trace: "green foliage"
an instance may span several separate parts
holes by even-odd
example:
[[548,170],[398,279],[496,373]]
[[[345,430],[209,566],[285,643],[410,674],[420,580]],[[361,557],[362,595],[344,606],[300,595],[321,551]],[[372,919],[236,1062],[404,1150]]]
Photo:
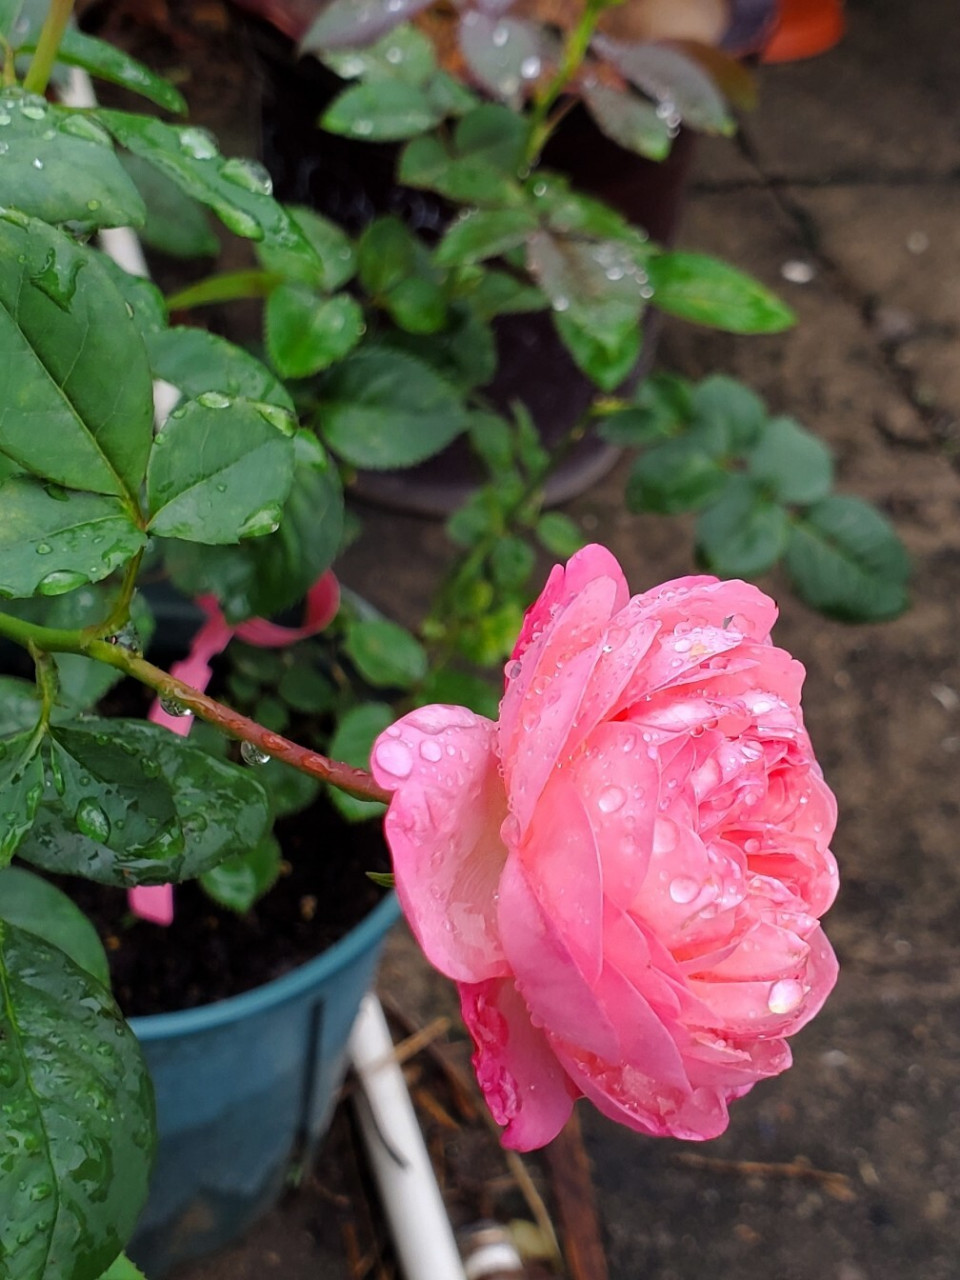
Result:
[[109,969],[105,951],[94,926],[70,898],[53,884],[20,867],[8,867],[0,873],[0,913],[6,922],[40,937],[63,952],[77,965],[106,987],[110,985]]
[[114,1259],[130,1233],[145,1200],[154,1138],[153,1093],[139,1046],[104,987],[56,947],[3,919],[0,901],[0,1080],[4,1101],[4,1152],[2,1183],[7,1210],[0,1218],[0,1268],[12,1280],[94,1280]]
[[282,858],[280,846],[274,837],[268,833],[257,845],[226,858],[201,876],[200,882],[207,894],[218,903],[239,914],[245,914],[261,896],[271,888],[279,875]]
[[861,499],[832,494],[833,461],[826,446],[792,418],[769,417],[761,400],[732,379],[712,377],[695,386],[673,377],[657,377],[639,390],[631,406],[619,408],[604,419],[600,431],[610,441],[641,449],[627,485],[627,503],[632,509],[663,513],[697,510],[696,549],[703,562],[721,577],[755,577],[782,561],[795,589],[808,604],[826,614],[849,621],[873,621],[895,616],[907,606],[908,557],[890,523]]

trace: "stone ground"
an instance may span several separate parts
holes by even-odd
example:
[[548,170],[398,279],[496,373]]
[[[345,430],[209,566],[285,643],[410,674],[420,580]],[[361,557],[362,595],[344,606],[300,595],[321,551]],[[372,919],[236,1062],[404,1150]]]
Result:
[[[960,728],[958,415],[960,411],[960,65],[955,0],[849,0],[849,34],[840,49],[813,61],[762,70],[760,109],[746,121],[738,142],[710,142],[701,148],[680,243],[721,254],[780,290],[799,313],[798,327],[781,337],[737,338],[670,324],[664,330],[658,364],[697,377],[716,371],[733,373],[828,440],[837,454],[840,487],[875,501],[894,519],[915,560],[912,609],[887,625],[847,627],[822,620],[794,601],[778,578],[764,583],[783,603],[778,639],[806,663],[808,723],[842,814],[836,842],[844,889],[827,925],[842,962],[840,985],[819,1019],[795,1040],[795,1068],[736,1105],[728,1134],[707,1147],[643,1140],[582,1109],[583,1134],[593,1169],[601,1226],[612,1280],[693,1280],[706,1272],[722,1280],[900,1280],[909,1274],[939,1280],[960,1276],[956,1225],[960,1186],[960,861],[957,836]],[[342,1145],[351,1138],[342,1119],[316,1177],[226,1258],[181,1272],[179,1280],[380,1276],[395,1274],[344,1221]],[[389,612],[415,621],[447,548],[438,525],[368,510],[364,535],[350,555],[343,575]],[[635,590],[691,568],[689,527],[627,514],[622,509],[624,466],[569,506],[591,534],[616,551]],[[444,1002],[401,934],[396,936],[383,974],[384,994],[410,1012],[418,1008],[417,991]],[[492,1143],[471,1135],[460,1145],[502,1182],[507,1171]],[[787,280],[797,262],[809,267],[807,284]]]

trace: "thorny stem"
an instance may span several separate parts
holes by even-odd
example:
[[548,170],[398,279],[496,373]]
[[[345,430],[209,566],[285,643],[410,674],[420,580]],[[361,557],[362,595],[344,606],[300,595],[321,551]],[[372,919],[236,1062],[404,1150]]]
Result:
[[24,80],[24,87],[27,91],[41,95],[46,91],[62,38],[73,11],[73,0],[52,0],[38,41],[37,46]]
[[[80,654],[115,668],[154,690],[158,695],[181,704],[184,708],[234,738],[250,742],[272,757],[362,799],[388,802],[391,794],[379,787],[368,772],[328,758],[267,729],[214,699],[200,692],[123,647],[92,636],[85,631],[48,628],[0,613],[0,634],[27,648],[36,656],[59,652]],[[41,681],[42,695],[45,701],[48,694]]]

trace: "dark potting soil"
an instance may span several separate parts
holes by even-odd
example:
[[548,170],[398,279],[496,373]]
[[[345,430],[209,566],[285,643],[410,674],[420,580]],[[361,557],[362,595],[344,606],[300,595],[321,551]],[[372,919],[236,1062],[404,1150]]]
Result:
[[64,876],[58,882],[93,920],[107,949],[114,993],[126,1016],[146,1015],[203,1005],[257,987],[305,963],[339,940],[383,898],[385,892],[364,874],[390,868],[378,821],[355,824],[346,823],[323,796],[313,806],[276,824],[275,833],[284,852],[283,871],[275,886],[243,917],[216,905],[194,881],[175,887],[175,920],[168,928],[135,918],[129,911],[125,892]]

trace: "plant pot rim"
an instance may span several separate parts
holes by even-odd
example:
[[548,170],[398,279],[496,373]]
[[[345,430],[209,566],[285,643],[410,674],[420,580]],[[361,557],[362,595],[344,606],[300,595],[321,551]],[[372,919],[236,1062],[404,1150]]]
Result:
[[340,940],[316,957],[288,973],[251,990],[207,1004],[184,1010],[132,1017],[128,1023],[141,1042],[152,1042],[200,1033],[239,1021],[298,997],[311,987],[332,977],[365,950],[399,918],[401,913],[396,893],[391,892]]

